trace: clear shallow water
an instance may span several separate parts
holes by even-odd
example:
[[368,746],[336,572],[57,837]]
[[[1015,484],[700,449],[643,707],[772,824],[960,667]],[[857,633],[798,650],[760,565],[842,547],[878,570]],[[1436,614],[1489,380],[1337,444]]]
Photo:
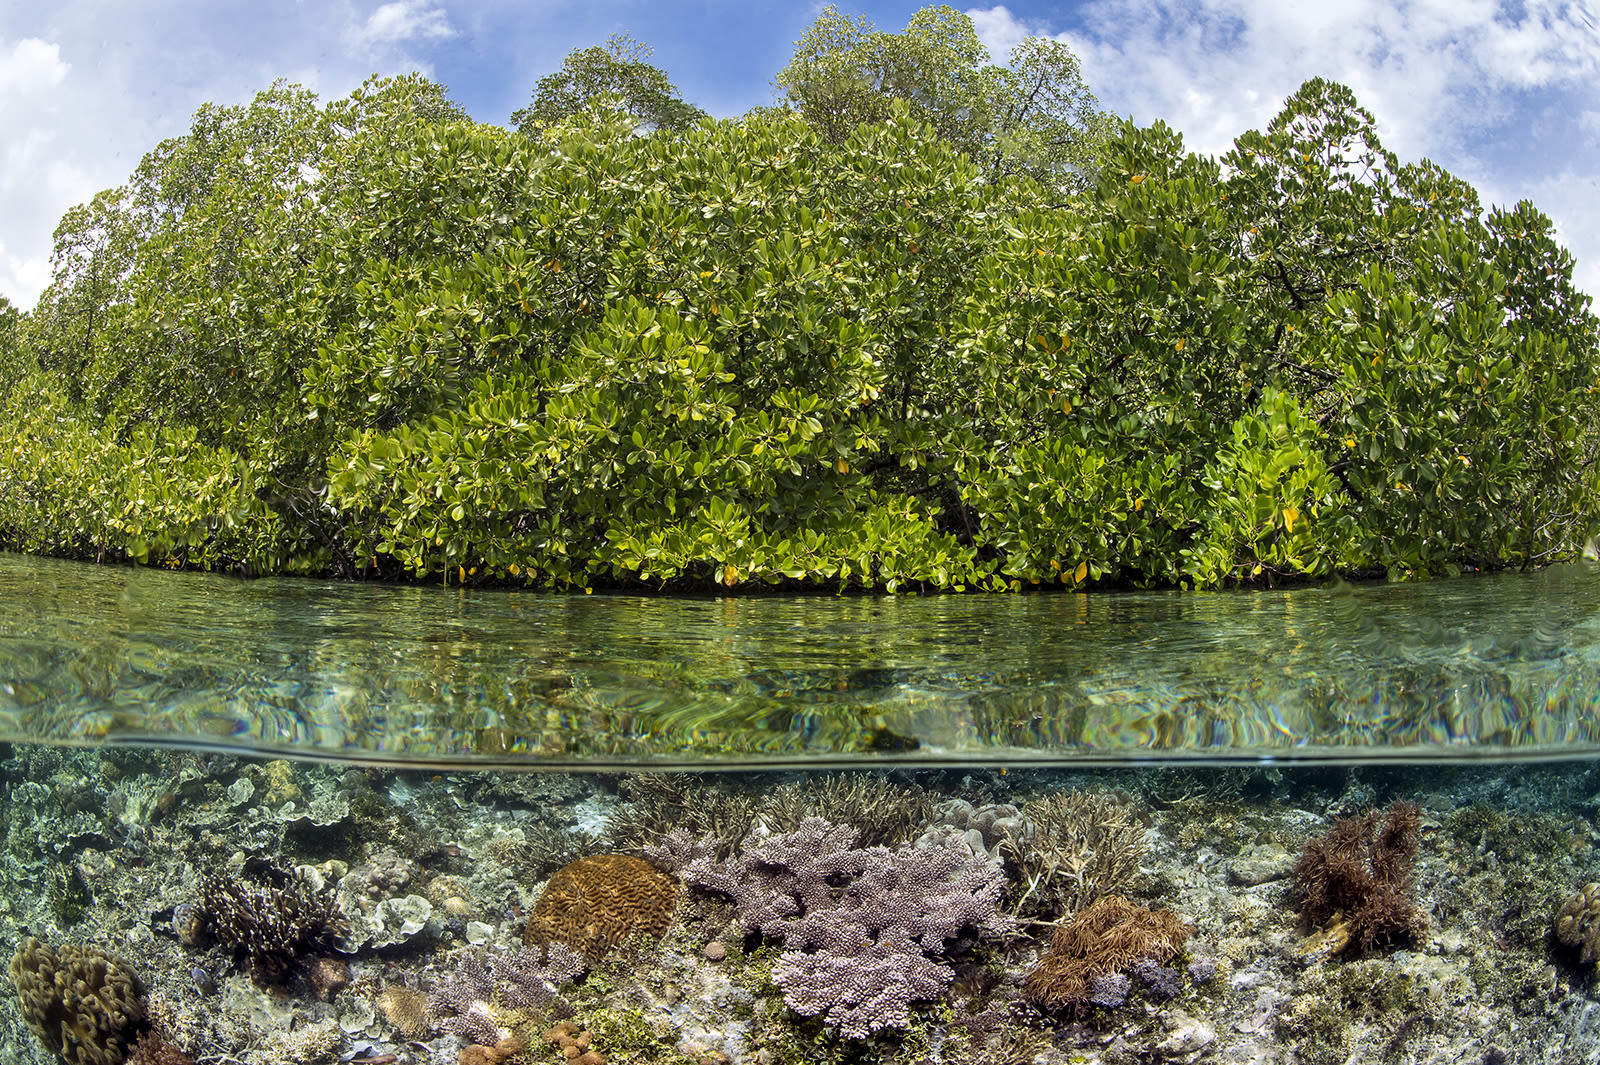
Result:
[[160,743],[317,758],[452,765],[717,767],[839,764],[1110,763],[1157,760],[1411,760],[1579,756],[1600,751],[1600,571],[1581,565],[1405,586],[1332,586],[1245,593],[1125,593],[873,598],[639,598],[229,578],[88,565],[0,554],[0,740],[54,743]]

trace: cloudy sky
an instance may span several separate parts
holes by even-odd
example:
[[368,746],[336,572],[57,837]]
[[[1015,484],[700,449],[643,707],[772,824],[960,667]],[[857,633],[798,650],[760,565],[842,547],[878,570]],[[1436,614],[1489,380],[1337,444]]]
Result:
[[[687,99],[723,117],[772,100],[771,79],[822,5],[741,0],[260,0],[249,5],[195,0],[41,0],[0,5],[0,294],[28,308],[48,281],[51,234],[64,209],[124,180],[145,150],[184,130],[200,103],[241,104],[282,76],[335,99],[372,74],[419,70],[442,82],[477,121],[503,123],[568,52],[622,31],[648,43]],[[1060,36],[1082,56],[1086,76],[1107,107],[1144,123],[1165,118],[1195,151],[1221,153],[1239,132],[1264,125],[1302,80],[1319,75],[1347,83],[1377,117],[1385,144],[1406,160],[1428,157],[1476,184],[1487,204],[1530,199],[1554,219],[1577,260],[1580,286],[1600,296],[1600,0],[1089,0],[1079,3],[1014,0],[1006,5],[968,8],[987,44],[1000,55],[1028,33]],[[919,4],[865,0],[840,9],[869,15],[881,29],[900,30]]]

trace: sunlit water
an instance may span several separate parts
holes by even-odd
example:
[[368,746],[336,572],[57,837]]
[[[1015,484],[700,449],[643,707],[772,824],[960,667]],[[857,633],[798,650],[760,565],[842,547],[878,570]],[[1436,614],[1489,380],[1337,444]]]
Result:
[[657,598],[258,580],[91,566],[0,553],[0,740],[57,743],[158,743],[321,758],[442,764],[528,764],[553,767],[1032,763],[1100,764],[1144,760],[1528,758],[1581,755],[1600,749],[1600,573],[1582,565],[1409,585],[1317,586],[1275,591],[926,596]]

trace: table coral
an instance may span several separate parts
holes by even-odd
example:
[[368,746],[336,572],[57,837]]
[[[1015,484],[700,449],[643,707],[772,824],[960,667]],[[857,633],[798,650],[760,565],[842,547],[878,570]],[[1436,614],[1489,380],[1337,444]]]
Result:
[[665,933],[677,904],[678,882],[643,859],[619,854],[607,854],[578,859],[554,873],[530,915],[524,932],[525,945],[545,947],[561,942],[581,952],[591,963],[597,962],[624,938],[638,931],[658,936]]
[[793,832],[767,836],[751,833],[736,860],[713,862],[716,841],[674,832],[646,852],[696,886],[733,898],[743,927],[783,941],[786,949],[772,975],[790,1007],[806,1016],[820,1015],[847,1037],[861,1039],[881,1029],[907,1027],[910,1002],[941,998],[955,976],[949,965],[928,956],[942,953],[946,942],[969,930],[981,935],[1001,935],[1014,925],[998,911],[1005,878],[999,863],[958,843],[918,848],[855,847],[855,830],[811,817]]
[[23,1017],[42,1043],[69,1065],[120,1065],[127,1060],[132,1044],[147,1028],[143,985],[124,962],[93,946],[66,945],[56,950],[33,938],[25,940],[10,963],[9,972],[17,991]]

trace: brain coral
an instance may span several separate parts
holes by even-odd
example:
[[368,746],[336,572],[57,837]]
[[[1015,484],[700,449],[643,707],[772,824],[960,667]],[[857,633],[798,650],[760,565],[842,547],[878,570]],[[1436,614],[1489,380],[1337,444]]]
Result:
[[31,937],[22,944],[8,967],[27,1024],[47,1048],[71,1065],[123,1065],[131,1045],[146,1029],[144,987],[125,963],[92,946],[65,945],[56,951]]
[[529,917],[524,936],[525,945],[547,947],[552,943],[564,943],[581,953],[593,964],[629,934],[639,931],[661,936],[671,920],[678,894],[678,882],[645,860],[623,855],[612,854],[581,858],[556,871]]
[[1568,899],[1561,908],[1556,919],[1556,929],[1559,940],[1569,946],[1582,948],[1581,960],[1585,963],[1600,959],[1600,883],[1591,883]]

